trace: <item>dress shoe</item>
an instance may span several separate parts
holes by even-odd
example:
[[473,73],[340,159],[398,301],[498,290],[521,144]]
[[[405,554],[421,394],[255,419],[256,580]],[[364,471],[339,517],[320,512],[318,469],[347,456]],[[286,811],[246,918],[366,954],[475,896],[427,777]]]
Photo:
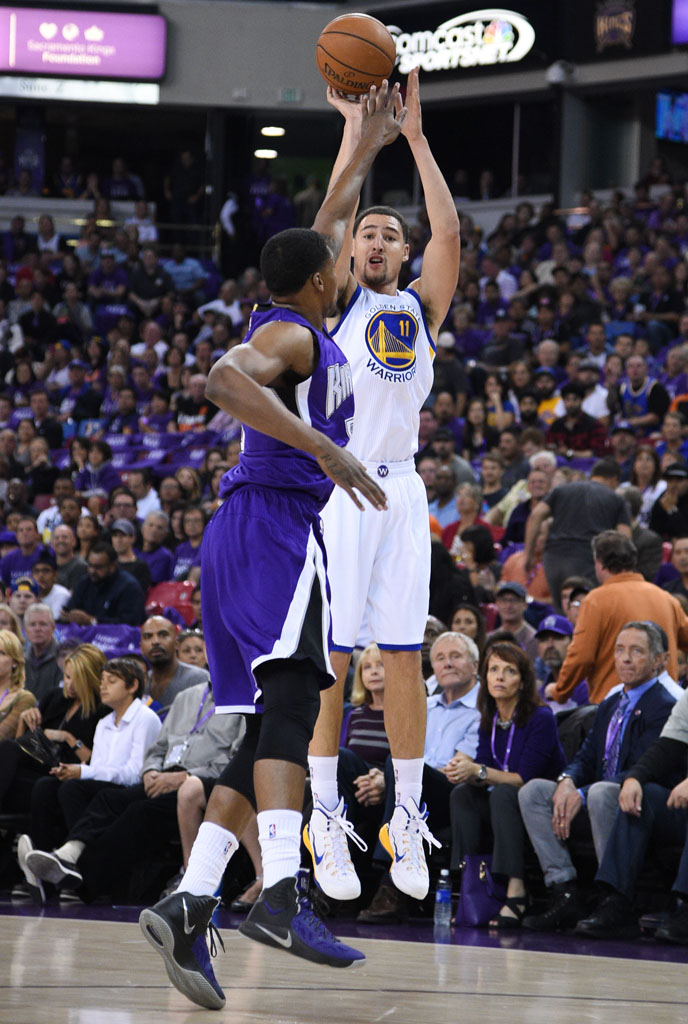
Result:
[[667,915],[657,929],[655,933],[655,937],[658,941],[681,945],[688,945],[688,903],[682,903],[679,907]]
[[561,931],[575,926],[579,920],[584,917],[585,908],[579,894],[576,884],[572,882],[554,884],[550,889],[551,903],[547,910],[540,914],[526,916],[523,921],[523,927],[528,930],[547,932]]
[[376,924],[403,923],[408,919],[408,896],[396,889],[387,875],[380,885],[368,908],[361,911],[356,918],[359,923]]
[[233,913],[248,914],[255,903],[260,896],[263,886],[263,876],[259,875],[242,894],[231,902],[230,909]]
[[575,934],[587,937],[613,939],[629,939],[639,937],[640,929],[637,919],[627,898],[620,893],[614,892],[606,896],[590,916],[578,922],[575,930]]

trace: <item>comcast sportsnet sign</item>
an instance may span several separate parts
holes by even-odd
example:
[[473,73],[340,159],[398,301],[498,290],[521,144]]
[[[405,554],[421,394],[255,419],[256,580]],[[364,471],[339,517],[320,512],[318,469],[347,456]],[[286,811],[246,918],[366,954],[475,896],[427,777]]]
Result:
[[450,19],[433,29],[405,32],[395,24],[387,26],[396,43],[398,66],[401,74],[407,74],[416,66],[427,72],[515,63],[523,59],[531,50],[535,41],[535,30],[524,16],[509,10],[489,8],[466,13]]

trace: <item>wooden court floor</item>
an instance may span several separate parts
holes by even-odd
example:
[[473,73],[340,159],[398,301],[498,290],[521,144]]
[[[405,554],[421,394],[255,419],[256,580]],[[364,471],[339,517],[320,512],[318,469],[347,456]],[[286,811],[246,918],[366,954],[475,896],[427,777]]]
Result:
[[134,923],[0,915],[0,1021],[7,1024],[165,1024],[212,1020],[243,1024],[517,1024],[677,1024],[688,1021],[688,966],[684,963],[616,959],[510,948],[492,948],[372,939],[355,940],[368,957],[364,967],[343,971],[321,968],[248,941],[232,930],[222,929],[226,950],[215,962],[215,972],[227,995],[227,1006],[220,1013],[196,1008],[170,987],[160,961]]

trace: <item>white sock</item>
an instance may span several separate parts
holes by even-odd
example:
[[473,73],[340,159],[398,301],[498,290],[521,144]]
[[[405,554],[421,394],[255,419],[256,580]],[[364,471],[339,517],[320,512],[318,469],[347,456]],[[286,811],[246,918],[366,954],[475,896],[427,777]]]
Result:
[[334,810],[339,802],[339,797],[337,781],[338,756],[328,757],[313,756],[309,755],[308,760],[311,782],[311,788],[314,799],[328,810]]
[[72,864],[76,864],[86,845],[84,842],[77,840],[68,840],[60,847],[55,849],[54,853],[62,859]]
[[395,777],[395,804],[406,804],[409,798],[413,799],[418,807],[420,807],[422,795],[422,777],[424,762],[424,758],[408,759],[392,758]]
[[220,884],[229,860],[238,847],[238,841],[233,833],[212,822],[203,822],[200,828],[192,848],[187,869],[177,888],[176,892],[187,892],[195,896],[214,895]]
[[302,813],[292,810],[276,809],[259,812],[257,818],[262,856],[263,872],[263,886],[266,890],[287,876],[295,876],[300,866],[300,850],[302,822]]

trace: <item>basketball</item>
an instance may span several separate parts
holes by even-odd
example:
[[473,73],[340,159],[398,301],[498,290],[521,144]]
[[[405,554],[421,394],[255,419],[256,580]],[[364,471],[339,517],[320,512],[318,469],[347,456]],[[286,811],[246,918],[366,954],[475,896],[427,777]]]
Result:
[[379,87],[384,79],[391,75],[396,61],[396,47],[391,32],[377,19],[365,14],[347,14],[334,19],[323,30],[316,44],[316,61],[318,69],[326,82],[339,92],[350,94],[366,94],[372,85]]

